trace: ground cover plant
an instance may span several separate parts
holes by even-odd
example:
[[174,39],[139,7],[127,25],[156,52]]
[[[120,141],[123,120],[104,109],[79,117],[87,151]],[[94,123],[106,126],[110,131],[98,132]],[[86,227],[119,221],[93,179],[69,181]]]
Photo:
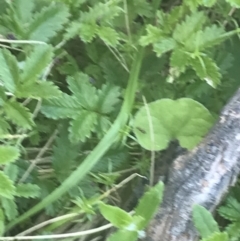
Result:
[[[2,236],[23,236],[36,235],[43,240],[52,240],[59,237],[63,240],[137,240],[145,235],[144,231],[162,198],[163,184],[154,179],[154,169],[157,153],[168,149],[172,141],[177,141],[182,148],[190,150],[198,144],[217,120],[220,110],[239,85],[239,13],[240,3],[235,0],[206,1],[114,0],[56,0],[51,2],[43,0],[0,0],[0,141],[0,232]],[[237,240],[240,233],[229,228],[233,234],[217,234],[215,241],[222,235],[223,240]],[[239,221],[226,213],[222,207],[220,214],[233,222],[232,227],[239,227]],[[132,193],[143,195],[138,203],[132,204]],[[156,185],[150,188],[141,187],[144,182],[150,186]],[[205,213],[202,209],[197,207],[194,212]],[[116,233],[109,236],[109,230]],[[31,241],[38,237],[28,237]],[[114,225],[118,230],[110,229]],[[198,227],[201,219],[196,221]],[[148,203],[154,199],[155,203]]]

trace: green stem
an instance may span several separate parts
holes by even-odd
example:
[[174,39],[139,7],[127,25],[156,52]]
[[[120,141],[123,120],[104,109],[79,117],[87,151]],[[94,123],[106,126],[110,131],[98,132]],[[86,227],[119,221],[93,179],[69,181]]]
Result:
[[7,225],[5,230],[7,231],[11,229],[15,226],[41,210],[58,199],[64,194],[71,188],[80,182],[85,176],[101,158],[111,146],[114,142],[118,136],[119,132],[127,122],[133,106],[135,95],[137,88],[137,84],[140,70],[145,49],[141,48],[136,54],[130,73],[128,84],[124,98],[124,101],[120,112],[118,116],[112,126],[103,138],[99,143],[94,149],[71,175],[63,182],[61,186],[56,189],[49,195],[39,203],[28,211]]

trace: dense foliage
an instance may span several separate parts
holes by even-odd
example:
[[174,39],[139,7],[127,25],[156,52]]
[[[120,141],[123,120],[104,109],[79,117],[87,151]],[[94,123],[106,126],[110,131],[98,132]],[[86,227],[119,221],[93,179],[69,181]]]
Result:
[[[236,0],[170,0],[57,0],[53,1],[41,0],[0,0],[0,165],[0,234],[6,236],[34,234],[39,235],[89,230],[80,240],[105,240],[109,233],[97,232],[110,228],[109,224],[98,230],[93,229],[104,224],[104,217],[120,230],[107,239],[116,240],[132,241],[144,235],[143,230],[148,223],[161,199],[163,184],[159,183],[145,193],[135,210],[135,214],[128,213],[122,209],[134,209],[128,205],[132,192],[138,192],[140,180],[146,178],[153,184],[154,151],[164,151],[172,141],[177,140],[181,146],[190,150],[199,143],[217,118],[221,109],[239,85],[239,13],[240,3]],[[232,202],[239,207],[239,202],[231,196],[225,208],[220,209],[221,215],[234,222],[223,234],[216,228],[217,236],[209,240],[230,240],[238,240],[239,215],[235,219],[226,210]],[[83,233],[61,237],[63,240],[74,240]],[[204,211],[198,206],[195,211],[200,216]],[[43,236],[42,240],[51,239],[51,236]],[[157,202],[147,206],[150,199]],[[197,219],[197,227],[201,219]],[[116,215],[120,218],[115,220]]]

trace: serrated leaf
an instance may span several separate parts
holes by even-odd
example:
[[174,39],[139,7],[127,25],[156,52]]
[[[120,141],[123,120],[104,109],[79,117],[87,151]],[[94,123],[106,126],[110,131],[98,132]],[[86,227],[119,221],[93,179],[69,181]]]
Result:
[[201,241],[229,241],[229,239],[227,233],[223,233],[217,232],[219,233],[215,233],[213,234],[207,238],[202,239]]
[[200,30],[192,35],[191,37],[187,39],[185,43],[185,47],[187,50],[192,52],[197,51],[202,51],[206,49],[214,46],[219,44],[226,39],[223,38],[223,37],[225,33],[224,29],[215,25],[211,25],[202,30]]
[[37,98],[35,99],[42,98],[47,99],[59,97],[61,93],[61,92],[58,87],[51,82],[43,81],[39,81],[29,84],[25,84],[21,85],[18,89],[18,93],[16,93],[17,97],[22,98]]
[[28,184],[22,183],[21,183],[16,186],[16,191],[15,195],[19,197],[32,198],[39,197],[40,195],[40,191],[41,191],[40,187],[34,184],[26,183]]
[[2,209],[0,209],[0,235],[2,236],[4,233],[5,227],[4,223],[5,219],[4,217],[4,213]]
[[189,64],[190,56],[184,51],[178,48],[174,49],[171,55],[170,62],[171,67],[176,67],[178,68],[180,72],[184,71],[186,66]]
[[14,183],[17,180],[19,169],[15,164],[11,163],[9,164],[7,164],[4,168],[4,172]]
[[11,128],[9,124],[9,123],[2,119],[0,119],[0,138],[1,140],[1,135],[4,135],[9,133],[8,130],[9,129]]
[[197,204],[196,203],[193,207],[193,212],[192,210],[193,216],[193,221],[196,228],[200,234],[202,238],[207,238],[209,237],[216,232],[220,232],[217,222],[214,219],[211,213],[206,209],[204,207]]
[[63,93],[61,96],[61,97],[56,98],[47,100],[44,100],[41,108],[41,112],[46,116],[49,118],[55,119],[68,118],[72,118],[77,115],[79,111],[82,111],[82,107],[81,106],[76,99],[76,98],[73,97]]
[[133,220],[132,216],[125,211],[117,207],[109,205],[102,203],[100,203],[99,208],[99,209],[101,213],[104,217],[107,220],[116,227],[119,228],[123,228],[129,225],[130,225]]
[[84,110],[83,110],[77,114],[79,115],[71,121],[71,125],[69,129],[70,135],[70,140],[74,143],[81,141],[84,141],[85,139],[90,137],[91,133],[95,128],[97,121],[97,117],[98,117],[96,113]]
[[26,86],[26,84],[30,84],[36,81],[39,76],[43,71],[45,67],[49,64],[53,56],[53,50],[51,46],[45,45],[41,45],[43,46],[38,46],[34,48],[34,50],[26,60],[24,67],[23,73],[21,76],[21,80]]
[[15,190],[14,183],[9,179],[10,178],[3,173],[5,172],[0,171],[0,196],[7,198],[12,199],[14,194],[15,194]]
[[1,198],[1,203],[4,210],[4,212],[8,220],[11,221],[15,219],[18,215],[18,212],[16,203],[14,199],[13,200],[2,197]]
[[190,63],[192,67],[196,72],[200,79],[205,80],[208,84],[214,88],[220,83],[221,74],[219,69],[218,67],[212,59],[207,56],[199,56],[191,60]]
[[68,21],[69,14],[68,9],[65,5],[61,4],[52,4],[45,8],[42,8],[41,12],[35,14],[35,16],[34,20],[30,23],[29,28],[26,34],[27,38],[32,40],[47,41],[56,35],[56,33],[62,29],[64,24]]
[[144,221],[142,222],[140,227],[137,228],[142,229],[144,229],[153,217],[155,214],[161,202],[163,194],[164,186],[162,182],[159,183],[153,187],[142,196],[135,210],[135,214],[133,215],[137,215],[140,216],[144,218]]
[[17,15],[18,19],[22,24],[27,23],[31,20],[32,16],[32,12],[34,8],[35,4],[35,2],[34,1],[24,0],[16,0],[18,1],[13,1],[12,3],[14,7],[14,10]]
[[7,101],[3,107],[8,119],[12,122],[18,126],[28,129],[31,129],[33,124],[32,115],[26,107],[17,102],[13,102]]
[[[145,106],[139,109],[135,116],[133,124],[134,132],[140,145],[148,150],[161,150],[165,149],[170,141],[175,139],[179,140],[181,146],[190,149],[196,146],[207,132],[213,123],[213,118],[207,109],[199,103],[191,99],[185,98],[176,100],[166,99],[159,100],[149,103],[148,108],[151,116],[149,116]],[[152,133],[150,132],[149,121],[151,121],[152,129]]]
[[162,40],[158,42],[153,44],[153,48],[155,53],[156,51],[157,57],[159,57],[163,54],[171,50],[172,50],[176,47],[176,43],[174,39],[170,38],[166,38],[162,39]]
[[220,207],[218,210],[219,215],[220,215],[226,219],[228,220],[235,221],[239,221],[240,219],[240,203],[234,198],[233,197],[229,197],[227,200],[225,205]]
[[11,54],[10,51],[9,51],[5,49],[0,49],[0,67],[1,65],[0,72],[0,83],[4,84],[3,85],[9,92],[14,93],[19,80],[19,70],[17,65],[17,61],[14,55]]
[[117,43],[118,45],[119,36],[117,32],[112,28],[110,27],[106,27],[102,26],[98,28],[97,32],[98,36],[102,39],[104,43],[112,47],[116,47]]
[[[98,26],[94,23],[89,24],[88,22],[88,24],[84,23],[81,23],[80,26],[78,22],[79,27],[77,29],[77,25],[72,25],[72,29],[73,28],[71,31],[73,32],[74,30],[79,32],[79,36],[82,40],[82,41],[86,43],[91,42],[96,35],[98,28]],[[70,34],[73,35],[73,33]],[[75,26],[75,30],[74,28]]]
[[230,237],[230,240],[238,240],[240,237],[240,231],[239,233],[240,227],[240,221],[239,221],[232,223],[226,227],[225,231],[227,232],[229,237]]
[[87,109],[93,109],[96,105],[97,98],[96,93],[96,89],[90,82],[89,76],[86,76],[88,75],[82,73],[78,73],[73,77],[68,77],[67,81],[69,86],[69,88],[74,95],[77,99],[80,105]]
[[114,241],[118,240],[118,241],[122,240],[127,241],[136,241],[138,238],[138,232],[136,231],[120,230],[119,230],[113,234],[111,234],[109,238],[108,237],[107,241]]
[[161,29],[158,28],[152,25],[147,25],[146,29],[147,33],[147,35],[146,36],[142,36],[139,41],[140,45],[142,46],[146,46],[152,43],[156,43],[157,42],[161,40],[159,39],[162,39],[164,35]]
[[196,12],[191,15],[192,16],[187,16],[185,20],[181,23],[177,25],[173,33],[173,37],[176,41],[180,43],[185,44],[185,43],[189,37],[190,38],[192,34],[193,34],[202,28],[203,23],[206,21],[206,16],[204,12]]
[[116,104],[119,103],[120,92],[120,88],[116,86],[114,86],[110,84],[106,84],[105,86],[104,84],[100,90],[98,90],[98,106],[97,110],[101,113],[106,114],[110,113],[113,111]]
[[11,146],[4,145],[0,145],[0,165],[9,163],[14,161],[17,160],[17,159],[20,155],[18,148]]
[[72,165],[78,154],[79,147],[76,145],[74,145],[69,141],[68,136],[67,126],[65,124],[61,129],[59,135],[60,136],[56,139],[56,143],[53,149],[53,158],[52,163],[58,180],[61,182],[67,178],[70,174],[72,170]]

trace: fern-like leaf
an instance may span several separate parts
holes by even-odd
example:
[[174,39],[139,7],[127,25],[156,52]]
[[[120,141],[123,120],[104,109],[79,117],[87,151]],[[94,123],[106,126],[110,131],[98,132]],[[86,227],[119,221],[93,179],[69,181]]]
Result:
[[9,101],[5,103],[3,107],[6,114],[7,118],[8,119],[12,122],[18,126],[28,129],[31,129],[33,124],[32,115],[26,107],[17,102],[11,102]]
[[9,164],[7,164],[4,168],[4,173],[14,182],[16,182],[18,176],[19,170],[19,169],[15,164],[11,163]]
[[35,6],[35,2],[34,1],[24,0],[17,0],[19,1],[14,1],[12,2],[15,14],[16,14],[18,21],[22,22],[21,23],[21,24],[25,24],[32,20],[32,12]]
[[36,14],[34,20],[30,23],[28,31],[26,33],[26,37],[29,39],[33,40],[46,41],[46,42],[51,38],[55,36],[57,31],[60,31],[63,27],[63,26],[68,20],[69,14],[68,10],[66,6],[62,4],[52,4],[47,7],[42,9],[40,13]]
[[98,37],[99,35],[100,39],[102,39],[104,43],[115,48],[118,43],[119,37],[118,33],[112,28],[110,27],[99,27],[97,31]]
[[15,57],[7,50],[5,49],[1,49],[0,52],[0,82],[9,92],[14,93],[17,85],[19,81],[19,70],[17,65],[17,61]]
[[235,221],[240,221],[240,204],[235,198],[231,197],[229,197],[226,202],[226,205],[222,206],[218,209],[218,213],[223,217],[228,220]]
[[204,13],[202,12],[196,12],[191,15],[186,17],[185,21],[184,21],[176,26],[175,31],[174,29],[173,37],[176,41],[180,43],[185,44],[186,40],[191,37],[192,33],[193,34],[202,28],[203,23],[206,21],[206,17]]
[[239,240],[240,236],[240,231],[239,233],[240,227],[240,221],[236,221],[238,222],[233,222],[232,224],[228,225],[225,231],[226,231],[231,239],[232,240]]
[[53,55],[52,47],[47,45],[42,45],[44,46],[37,46],[27,59],[25,63],[24,70],[21,76],[21,81],[25,84],[29,84],[33,82],[37,79],[44,69],[50,62]]
[[211,86],[215,88],[220,82],[221,75],[220,71],[218,67],[212,59],[207,56],[199,56],[194,59],[192,59],[190,63],[193,68],[196,72],[200,79],[204,80]]
[[76,98],[63,93],[60,97],[43,101],[43,104],[41,110],[42,113],[49,118],[55,119],[64,118],[72,118],[77,115],[78,112],[82,110],[82,108],[80,104],[78,102]]
[[1,198],[1,203],[4,210],[4,212],[8,220],[11,221],[15,219],[18,215],[17,205],[16,204],[15,200],[9,199],[2,197]]
[[96,105],[97,98],[96,97],[96,88],[90,83],[90,79],[86,74],[80,73],[73,77],[69,77],[67,81],[68,82],[69,88],[82,106],[87,109],[91,109],[95,107]]
[[0,171],[0,196],[3,197],[7,198],[12,199],[14,194],[15,194],[15,188],[14,183],[9,179],[10,178],[3,173],[5,172]]
[[39,197],[40,195],[40,189],[41,191],[40,187],[34,184],[26,183],[28,184],[22,183],[21,183],[16,186],[16,191],[15,195],[19,197],[32,198]]
[[74,143],[78,142],[79,141],[85,141],[86,137],[89,138],[91,134],[91,133],[95,128],[97,121],[98,116],[97,115],[96,113],[83,110],[82,110],[74,120],[71,121],[71,126],[69,130],[70,132],[70,140]]
[[201,51],[208,48],[213,47],[213,46],[221,43],[224,39],[223,37],[222,37],[225,32],[224,29],[215,25],[210,25],[212,26],[207,27],[203,30],[201,30],[195,33],[186,41],[185,45],[187,50],[192,52],[197,51]]
[[117,103],[119,103],[120,92],[120,88],[116,86],[110,85],[112,84],[106,84],[108,85],[103,85],[101,89],[99,90],[98,91],[98,111],[103,114],[107,114],[112,112]]
[[67,127],[65,124],[61,129],[59,135],[60,136],[56,139],[56,143],[53,149],[53,162],[52,160],[53,165],[57,178],[60,182],[64,181],[70,174],[72,170],[72,165],[78,154],[78,149],[80,148],[76,145],[74,145],[69,141],[68,136]]
[[18,148],[11,146],[4,145],[0,145],[0,164],[6,164],[14,161],[18,158],[20,154]]
[[35,99],[43,98],[47,99],[59,97],[61,94],[61,92],[58,87],[51,82],[44,81],[38,81],[33,83],[20,85],[18,89],[18,92],[16,93],[17,97],[22,98],[37,98]]
[[166,38],[162,39],[162,40],[158,42],[153,45],[154,53],[155,51],[158,57],[159,57],[163,54],[169,51],[174,49],[176,47],[176,43],[174,39],[170,38]]
[[189,64],[190,56],[184,51],[178,48],[176,48],[172,53],[171,55],[170,62],[171,67],[173,67],[177,68],[182,72],[184,71],[186,66]]

